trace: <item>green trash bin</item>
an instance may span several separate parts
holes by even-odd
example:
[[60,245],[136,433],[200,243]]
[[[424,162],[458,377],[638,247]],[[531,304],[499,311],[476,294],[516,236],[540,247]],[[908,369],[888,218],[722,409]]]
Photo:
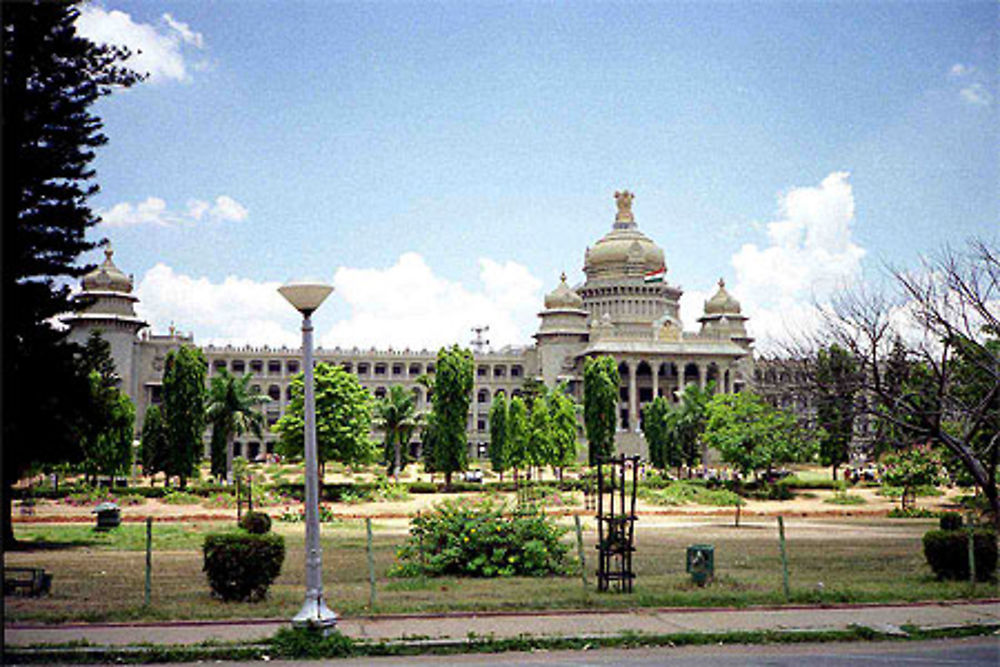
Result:
[[97,516],[96,530],[108,530],[119,527],[121,521],[120,509],[117,504],[109,502],[103,502],[96,507],[93,511]]
[[686,557],[686,571],[691,575],[692,579],[697,585],[704,586],[708,580],[714,578],[714,545],[692,545],[687,548]]

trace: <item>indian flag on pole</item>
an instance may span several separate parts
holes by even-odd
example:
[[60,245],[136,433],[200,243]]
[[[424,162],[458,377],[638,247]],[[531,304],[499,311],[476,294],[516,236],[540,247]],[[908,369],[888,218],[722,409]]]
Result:
[[644,275],[644,283],[661,283],[665,282],[666,268],[667,267],[663,266],[656,270],[649,272]]

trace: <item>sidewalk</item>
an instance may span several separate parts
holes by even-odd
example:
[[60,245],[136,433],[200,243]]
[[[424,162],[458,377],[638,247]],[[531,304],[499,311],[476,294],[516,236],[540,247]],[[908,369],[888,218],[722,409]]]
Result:
[[[466,641],[472,633],[477,637],[512,638],[524,635],[536,637],[572,637],[613,636],[628,632],[661,635],[680,633],[714,633],[730,631],[751,631],[844,630],[852,626],[866,626],[883,633],[898,633],[901,626],[910,625],[924,629],[976,625],[1000,625],[1000,600],[967,602],[924,603],[907,605],[849,605],[829,607],[786,607],[741,609],[649,609],[630,611],[582,611],[519,613],[408,615],[343,618],[337,628],[352,639],[376,641],[415,639]],[[241,621],[196,621],[149,623],[41,625],[18,624],[5,626],[4,646],[10,647],[64,644],[84,640],[93,646],[123,646],[139,644],[186,645],[211,640],[227,642],[252,643],[271,637],[279,628],[290,625],[287,620],[245,620]]]

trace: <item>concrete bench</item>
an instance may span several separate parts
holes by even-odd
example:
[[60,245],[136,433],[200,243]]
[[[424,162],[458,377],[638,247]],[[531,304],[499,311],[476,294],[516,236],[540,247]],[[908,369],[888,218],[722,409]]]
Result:
[[37,596],[49,593],[51,588],[52,575],[45,572],[44,568],[16,567],[4,567],[4,595],[11,595],[18,594],[32,596]]

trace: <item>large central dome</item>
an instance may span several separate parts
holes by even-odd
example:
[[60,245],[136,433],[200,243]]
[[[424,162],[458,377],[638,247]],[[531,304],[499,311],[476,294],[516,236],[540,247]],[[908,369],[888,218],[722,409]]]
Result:
[[584,271],[589,279],[632,277],[640,278],[645,275],[665,268],[664,251],[638,229],[631,212],[631,203],[634,195],[627,191],[614,193],[619,207],[612,230],[598,241],[592,248],[588,248],[585,255]]

